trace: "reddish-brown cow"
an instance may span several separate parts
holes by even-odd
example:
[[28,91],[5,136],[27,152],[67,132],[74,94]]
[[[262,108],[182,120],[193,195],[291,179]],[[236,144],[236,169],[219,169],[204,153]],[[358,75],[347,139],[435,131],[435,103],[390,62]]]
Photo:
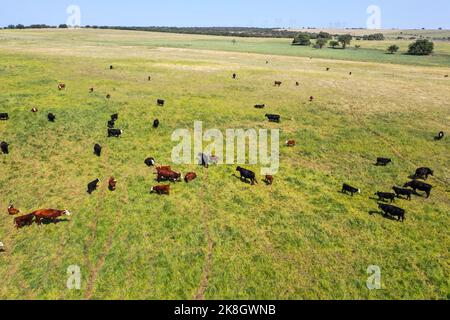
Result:
[[186,174],[185,178],[185,182],[187,183],[191,182],[197,178],[197,177],[196,173],[192,172],[190,172]]
[[34,215],[32,214],[26,214],[28,215],[21,216],[14,219],[15,224],[17,229],[27,226],[31,226],[33,223]]
[[8,211],[9,215],[16,215],[20,213],[20,210],[16,209],[17,208],[14,208],[13,204],[10,204],[8,208]]
[[155,192],[156,193],[160,195],[170,195],[170,185],[158,185],[160,186],[155,186],[151,188],[151,193]]
[[72,214],[67,210],[46,209],[42,210],[39,210],[32,213],[35,216],[37,225],[40,225],[42,220],[52,220],[53,222],[58,218],[64,215],[70,216]]

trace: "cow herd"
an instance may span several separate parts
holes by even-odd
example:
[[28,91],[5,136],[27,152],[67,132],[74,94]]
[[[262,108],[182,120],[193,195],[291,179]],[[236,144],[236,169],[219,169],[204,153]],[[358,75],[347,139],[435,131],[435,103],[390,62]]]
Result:
[[[403,187],[393,186],[393,192],[375,192],[379,209],[386,215],[392,216],[403,222],[405,219],[405,210],[392,205],[396,199],[404,199],[411,200],[413,195],[418,195],[417,191],[423,191],[428,199],[430,195],[433,187],[421,180],[427,180],[429,176],[433,176],[434,172],[428,168],[418,168],[415,173],[412,180],[403,185]],[[21,228],[36,223],[39,225],[44,221],[56,222],[60,216],[70,216],[71,213],[67,210],[46,209],[36,211],[22,216],[16,217],[14,221],[17,228]],[[196,172],[189,172],[183,177],[181,173],[175,171],[169,166],[160,166],[156,167],[156,160],[151,157],[144,161],[145,165],[156,168],[156,181],[159,183],[163,181],[175,183],[184,180],[187,184],[198,178]],[[113,114],[107,124],[107,136],[117,138],[121,137],[124,131],[120,128],[116,128],[116,123],[119,118],[119,114]],[[258,183],[255,173],[247,169],[238,166],[235,171],[239,173],[239,179],[244,182],[254,185]],[[170,184],[153,186],[150,190],[150,193],[155,193],[159,195],[170,195]],[[348,184],[344,184],[341,191],[344,194],[348,194],[352,196],[361,193],[361,190]],[[95,179],[87,185],[87,193],[91,194],[98,189],[100,179]],[[281,123],[281,116],[277,114],[266,114],[265,116],[269,122],[277,123]],[[207,168],[213,157],[201,154],[201,165]],[[386,166],[393,162],[388,158],[378,158],[376,162],[376,166]],[[115,191],[117,187],[117,180],[112,176],[108,182],[108,190]],[[22,213],[11,203],[8,208],[8,215],[15,216]],[[1,152],[7,156],[9,153],[9,144],[1,140],[0,145]],[[102,146],[97,143],[94,146],[94,155],[98,157],[102,156]],[[274,177],[268,174],[263,181],[268,185],[274,184]],[[56,114],[50,113],[46,116],[49,122],[56,122]],[[296,147],[296,140],[289,140],[285,142],[287,147]],[[0,120],[5,121],[9,120],[9,113],[0,113]],[[161,107],[165,107],[166,101],[162,99],[157,99],[156,104]],[[160,121],[156,118],[153,122],[153,128],[157,130],[160,125]],[[60,82],[57,89],[61,91],[67,89],[66,84]],[[438,141],[444,139],[444,132],[440,132],[434,139]],[[264,109],[266,104],[256,104],[255,109]],[[274,86],[279,87],[282,85],[282,81],[275,81]],[[31,111],[36,114],[39,110],[34,107]],[[237,80],[237,74],[233,73],[232,78]],[[308,101],[313,102],[315,98],[311,96]],[[112,95],[108,94],[105,98],[110,99]],[[90,88],[89,93],[94,92],[94,88]],[[294,85],[298,86],[301,84],[297,81]],[[115,70],[111,64],[110,70]],[[150,75],[147,81],[151,81]],[[1,251],[4,246],[0,246]],[[325,70],[329,71],[330,67]]]

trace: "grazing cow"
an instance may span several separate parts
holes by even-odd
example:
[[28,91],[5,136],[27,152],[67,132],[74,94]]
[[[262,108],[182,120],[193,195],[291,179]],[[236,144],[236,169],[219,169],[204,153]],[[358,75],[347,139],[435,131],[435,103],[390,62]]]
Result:
[[13,204],[10,204],[8,207],[8,214],[11,215],[16,215],[22,212],[19,211],[21,210],[19,210],[15,208],[14,208]]
[[377,158],[376,166],[386,166],[390,163],[392,163],[392,160],[388,158]]
[[269,122],[273,122],[278,123],[280,122],[281,117],[280,115],[272,114],[266,114],[265,117],[268,118]]
[[237,79],[237,75],[235,72],[232,76],[233,79]]
[[30,213],[32,214],[29,214],[15,218],[14,221],[17,229],[23,228],[23,227],[32,225],[34,221],[34,214]]
[[330,68],[328,67],[327,66],[326,71],[330,71]]
[[161,166],[156,168],[157,173],[156,174],[160,173],[158,172],[167,171],[172,171],[171,166]]
[[289,147],[295,147],[296,145],[296,141],[294,140],[287,140],[286,142],[286,146]]
[[265,176],[265,180],[264,182],[268,185],[272,185],[274,181],[274,177],[271,175],[267,175]]
[[117,113],[112,115],[111,116],[111,121],[115,121],[114,122],[118,120],[119,116]]
[[181,181],[181,174],[170,170],[159,170],[157,174],[157,181],[159,182],[162,180],[167,180],[173,182],[177,182]]
[[32,113],[37,113],[38,111],[39,110],[35,107],[34,106],[31,110]]
[[352,197],[353,197],[355,193],[361,193],[361,190],[353,187],[347,184],[344,184],[342,189],[342,193],[346,194],[349,193],[350,193]]
[[426,198],[429,198],[432,190],[433,186],[432,186],[428,184],[417,180],[414,180],[409,182],[404,185],[404,188],[408,188],[409,187],[413,189],[415,194],[416,192],[417,194],[417,190],[422,191],[426,193]]
[[197,178],[197,177],[196,173],[192,172],[190,172],[186,174],[185,179],[184,179],[186,183],[187,183],[191,182]]
[[119,138],[123,134],[123,130],[118,129],[114,129],[108,128],[108,137],[114,137]]
[[313,102],[314,100],[314,96],[310,96],[309,101],[309,102]]
[[240,174],[240,178],[245,181],[250,180],[251,184],[254,185],[256,181],[257,184],[256,176],[255,173],[249,170],[239,167],[237,167],[236,172],[237,170]]
[[279,87],[283,84],[282,83],[281,81],[275,81],[274,84],[274,86]]
[[352,72],[349,72],[350,77],[352,74]]
[[48,116],[48,121],[51,122],[55,122],[56,117],[53,113],[49,113]]
[[110,65],[110,70],[113,70],[114,69],[113,65]]
[[92,86],[89,90],[89,93],[93,93],[94,92],[94,88]]
[[424,167],[422,168],[418,168],[416,171],[415,176],[422,179],[427,180],[430,174],[432,176],[434,175],[434,171],[429,168]]
[[410,201],[411,201],[411,197],[414,191],[410,189],[401,188],[394,186],[393,189],[397,197],[398,198],[402,198],[399,196],[406,196],[406,199]]
[[65,215],[70,217],[71,213],[67,210],[46,209],[42,210],[39,210],[32,213],[36,219],[36,224],[41,225],[42,220],[50,220],[53,222],[55,222],[57,218],[58,218]]
[[374,194],[379,197],[378,201],[381,201],[390,200],[391,204],[393,202],[395,202],[396,195],[397,194],[393,193],[378,192]]
[[157,99],[157,105],[162,107],[163,106],[165,105],[165,100],[159,99]]
[[109,180],[108,185],[108,189],[111,191],[115,191],[116,189],[117,184],[117,180],[113,177],[112,176]]
[[151,76],[148,76],[148,81],[151,81]]
[[434,139],[437,141],[439,141],[443,139],[445,135],[443,131],[441,131],[440,133],[439,131],[438,137],[437,135]]
[[58,83],[58,90],[62,91],[60,90],[66,90],[66,85],[64,83],[60,83],[59,85]]
[[300,83],[297,81],[295,84],[297,87],[300,86]]
[[87,193],[92,194],[96,189],[97,191],[98,184],[100,181],[101,180],[97,179],[93,181],[88,184],[88,188]]
[[254,106],[256,109],[264,109],[266,105],[264,104],[258,104]]
[[3,154],[9,154],[9,144],[6,142],[1,142],[0,144],[0,148]]
[[161,122],[157,119],[155,119],[153,123],[153,128],[156,129],[159,127],[160,123]]
[[405,218],[405,210],[395,206],[386,204],[379,203],[378,205],[380,209],[384,212],[385,215],[389,215],[394,217],[398,217],[398,221],[404,222]]
[[109,122],[108,120],[107,126],[108,128],[113,129],[114,129],[115,125],[115,121],[114,120],[110,120]]
[[106,96],[106,99],[110,99],[111,97],[110,93],[109,95],[108,93]]
[[156,162],[154,158],[150,157],[151,158],[148,158],[144,161],[145,163],[148,167],[152,167],[155,166]]
[[8,113],[0,113],[0,120],[8,120],[9,118],[9,117]]
[[445,78],[448,78],[450,76],[448,75],[444,75]]
[[158,194],[159,195],[170,195],[170,185],[159,185],[151,188],[150,192],[152,193],[154,192]]
[[99,157],[101,156],[102,148],[99,144],[95,144],[94,147],[94,154]]

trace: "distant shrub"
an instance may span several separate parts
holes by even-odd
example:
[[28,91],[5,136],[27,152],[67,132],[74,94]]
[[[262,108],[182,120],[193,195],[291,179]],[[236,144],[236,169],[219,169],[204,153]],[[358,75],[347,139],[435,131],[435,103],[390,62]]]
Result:
[[329,44],[330,47],[335,48],[339,46],[339,42],[334,40],[332,41],[330,41]]
[[338,38],[338,42],[341,43],[343,49],[346,49],[347,45],[350,45],[353,38],[350,34],[345,34],[347,35],[340,35]]
[[391,54],[393,54],[399,51],[400,48],[396,45],[392,45],[388,47],[387,51]]
[[385,40],[385,36],[381,33],[377,33],[375,34],[365,35],[363,36],[363,40],[374,41],[380,41]]
[[328,43],[328,40],[324,38],[320,38],[316,40],[316,42],[315,47],[321,49]]
[[308,46],[312,45],[311,44],[311,38],[309,34],[305,33],[300,33],[294,38],[293,45]]
[[408,54],[413,55],[419,55],[423,56],[432,54],[433,53],[434,47],[434,43],[426,39],[422,40],[418,40],[415,42],[409,45],[409,47]]

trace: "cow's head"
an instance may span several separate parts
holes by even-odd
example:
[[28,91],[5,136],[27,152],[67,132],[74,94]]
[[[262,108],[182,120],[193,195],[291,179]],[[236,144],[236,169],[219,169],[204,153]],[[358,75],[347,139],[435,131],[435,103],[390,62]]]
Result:
[[358,189],[358,193],[361,194],[361,189]]
[[63,213],[63,215],[70,216],[72,215],[70,211],[68,210],[64,210]]

